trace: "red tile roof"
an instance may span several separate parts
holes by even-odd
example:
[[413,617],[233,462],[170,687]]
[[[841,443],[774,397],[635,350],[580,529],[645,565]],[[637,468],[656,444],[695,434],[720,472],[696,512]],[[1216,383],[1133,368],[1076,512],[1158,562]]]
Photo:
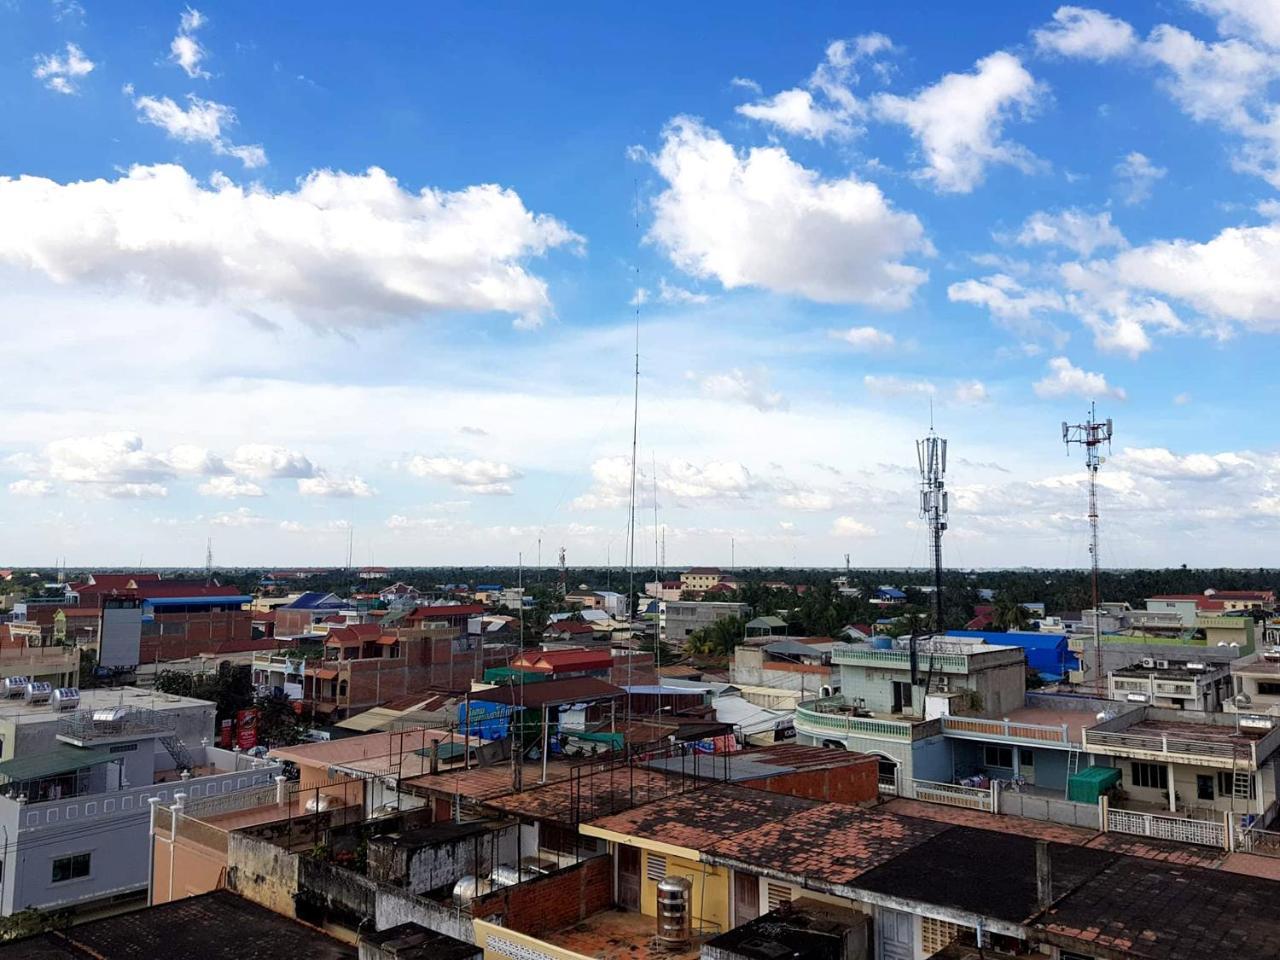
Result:
[[408,620],[439,619],[449,619],[466,616],[473,616],[483,614],[485,610],[485,606],[478,604],[455,604],[457,605],[416,606],[404,619]]
[[544,670],[551,673],[574,670],[607,669],[612,666],[613,659],[610,651],[564,650],[562,651],[551,651],[535,654],[529,653],[513,661],[513,665],[527,666],[535,670]]

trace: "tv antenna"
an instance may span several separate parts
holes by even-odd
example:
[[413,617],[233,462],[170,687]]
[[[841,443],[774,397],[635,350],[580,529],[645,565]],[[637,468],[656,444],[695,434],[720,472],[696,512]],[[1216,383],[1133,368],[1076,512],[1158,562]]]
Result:
[[1062,423],[1062,437],[1069,453],[1072,444],[1081,445],[1085,449],[1088,477],[1091,574],[1095,668],[1094,683],[1100,690],[1102,686],[1103,665],[1100,624],[1099,595],[1099,552],[1098,529],[1097,474],[1100,466],[1105,460],[1100,449],[1105,442],[1109,453],[1113,432],[1113,421],[1109,417],[1104,423],[1096,420],[1096,403],[1091,403],[1088,420],[1082,424]]
[[206,582],[206,586],[212,585],[213,571],[213,555],[212,551],[211,538],[207,538],[205,566]]

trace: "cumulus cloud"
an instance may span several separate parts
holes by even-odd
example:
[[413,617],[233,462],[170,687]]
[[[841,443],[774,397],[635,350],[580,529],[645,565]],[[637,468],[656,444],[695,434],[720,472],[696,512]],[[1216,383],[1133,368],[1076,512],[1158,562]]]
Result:
[[226,301],[241,308],[278,304],[311,321],[339,325],[447,311],[495,311],[515,314],[518,325],[536,326],[551,308],[545,282],[526,271],[522,261],[580,239],[555,219],[530,213],[515,192],[490,184],[449,192],[427,188],[412,194],[378,167],[360,175],[319,170],[302,179],[295,190],[244,189],[220,178],[205,188],[178,165],[137,166],[118,179],[61,183],[38,177],[0,178],[0,263],[40,270],[58,282],[110,286],[139,285],[154,296]]
[[204,496],[230,499],[244,497],[260,497],[265,495],[265,491],[258,484],[230,476],[214,476],[197,487],[198,492]]
[[896,344],[896,340],[893,335],[872,326],[857,326],[842,330],[836,330],[830,331],[830,336],[846,343],[858,350],[867,352],[892,349]]
[[1025,147],[1002,138],[1005,122],[1028,115],[1036,106],[1044,90],[1014,55],[1000,51],[978,60],[972,73],[952,73],[911,97],[882,94],[874,99],[876,111],[883,119],[905,125],[920,144],[926,165],[917,174],[941,192],[971,192],[984,178],[989,164],[1008,164],[1027,171],[1035,159]]
[[908,379],[890,375],[865,375],[864,380],[864,385],[869,392],[886,397],[919,396],[933,396],[937,391],[934,384],[926,380]]
[[1125,448],[1118,459],[1123,468],[1133,472],[1159,479],[1178,480],[1218,480],[1228,476],[1237,476],[1255,472],[1259,467],[1254,461],[1235,453],[1178,455],[1164,448]]
[[[765,485],[743,464],[736,461],[712,461],[696,463],[683,458],[673,458],[658,464],[656,484],[659,495],[671,498],[678,505],[691,502],[706,504],[723,503],[745,500]],[[620,508],[629,502],[631,467],[630,458],[620,456],[597,459],[591,466],[593,485],[588,492],[576,498],[572,504],[573,508],[587,510]],[[653,477],[640,477],[637,481],[637,504],[652,506]]]
[[1122,57],[1132,52],[1137,44],[1137,38],[1130,24],[1100,11],[1074,6],[1061,6],[1054,14],[1050,24],[1033,32],[1033,39],[1039,52],[1069,57],[1103,61]]
[[207,18],[197,10],[189,7],[181,14],[178,32],[170,43],[170,61],[180,67],[190,79],[208,78],[209,74],[201,66],[207,52],[195,36],[196,31],[207,23]]
[[266,153],[260,145],[240,146],[231,143],[224,135],[224,129],[236,123],[235,113],[230,107],[189,94],[187,98],[189,106],[185,109],[169,97],[140,96],[134,102],[139,121],[159,127],[175,140],[188,143],[202,142],[208,144],[216,154],[237,158],[247,168],[257,168],[267,163]]
[[696,378],[704,395],[719,400],[747,404],[762,412],[787,409],[788,403],[781,393],[771,390],[769,374],[763,369],[747,372],[737,368],[724,373],[712,374]]
[[1112,247],[1123,247],[1128,244],[1122,233],[1112,222],[1110,211],[1093,214],[1074,208],[1053,213],[1038,211],[1026,219],[1017,237],[1017,242],[1023,245],[1047,245],[1064,247],[1083,257],[1089,256],[1097,249]]
[[872,60],[872,66],[883,72],[884,64],[874,61],[875,56],[894,50],[892,43],[884,34],[871,33],[848,40],[837,40],[827,46],[824,58],[804,86],[785,90],[776,94],[736,108],[739,114],[775,127],[787,133],[820,141],[850,137],[860,130],[858,124],[867,114],[866,105],[854,95],[851,88],[858,82],[856,68],[860,61]]
[[891,308],[904,307],[928,274],[902,261],[911,254],[931,252],[917,217],[893,209],[877,186],[854,178],[826,179],[797,163],[781,147],[753,148],[743,154],[696,120],[680,117],[667,126],[661,151],[650,159],[668,186],[654,201],[655,218],[647,238],[662,248],[679,268],[696,277],[717,279],[726,289],[753,286],[828,303],[862,303]]
[[51,496],[55,493],[53,484],[46,480],[28,479],[20,479],[9,483],[7,489],[10,494],[16,496],[38,498]]
[[336,498],[362,498],[374,496],[376,492],[362,477],[338,478],[321,473],[316,476],[297,479],[298,491],[302,496]]
[[1035,393],[1042,398],[1078,397],[1089,399],[1100,397],[1111,397],[1122,400],[1126,397],[1124,389],[1110,386],[1102,374],[1085,371],[1075,366],[1065,357],[1056,357],[1049,360],[1047,376],[1033,384]]
[[1021,336],[1033,339],[1049,339],[1060,346],[1066,339],[1065,333],[1045,319],[1043,314],[1065,311],[1067,302],[1058,291],[1047,288],[1027,288],[1008,274],[998,273],[978,279],[969,279],[951,284],[946,292],[951,302],[967,303],[986,308],[999,325]]
[[266,444],[246,444],[238,447],[227,463],[231,470],[238,474],[258,479],[291,478],[310,478],[318,475],[318,469],[312,461],[302,453],[284,447]]
[[37,57],[32,77],[43,80],[47,88],[64,95],[70,95],[78,92],[77,82],[91,72],[97,66],[83,52],[77,44],[68,42],[65,46],[64,55],[53,54]]
[[839,516],[834,521],[831,528],[831,534],[834,536],[850,538],[862,538],[875,536],[876,532],[874,528],[850,516]]
[[110,484],[99,489],[103,496],[114,499],[160,499],[168,496],[168,489],[165,485],[158,483],[122,483],[118,484]]
[[172,465],[161,455],[144,450],[143,440],[138,434],[125,431],[115,431],[99,435],[62,438],[49,442],[44,448],[43,457],[31,465],[33,469],[47,474],[49,478],[70,483],[98,484],[111,483],[146,483],[171,477],[174,472]]
[[1140,152],[1134,151],[1126,155],[1115,167],[1113,171],[1121,198],[1127,205],[1136,205],[1144,202],[1150,198],[1155,183],[1167,176],[1167,169],[1156,165],[1146,156]]
[[664,278],[659,278],[658,297],[661,302],[679,304],[703,304],[710,301],[710,296],[680,287],[670,283]]
[[810,512],[818,512],[833,509],[835,500],[830,494],[817,491],[802,491],[784,494],[778,497],[777,504],[786,509]]
[[984,383],[978,380],[969,380],[957,384],[953,390],[953,397],[956,402],[963,405],[978,405],[986,402],[989,398],[989,392]]
[[1280,7],[1271,0],[1191,0],[1192,4],[1209,15],[1218,18],[1219,29],[1223,34],[1257,40],[1274,49],[1280,49]]
[[471,493],[483,495],[509,495],[513,493],[512,481],[520,479],[522,474],[509,464],[479,459],[465,460],[453,457],[415,455],[407,464],[407,469],[412,475],[426,479],[440,480],[462,488]]

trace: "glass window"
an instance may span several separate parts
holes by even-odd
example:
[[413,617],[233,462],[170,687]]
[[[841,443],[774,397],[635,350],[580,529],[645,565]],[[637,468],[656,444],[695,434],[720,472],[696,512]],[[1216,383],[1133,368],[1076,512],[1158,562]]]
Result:
[[1012,748],[992,746],[984,746],[984,762],[986,766],[1013,769],[1013,755]]
[[1166,766],[1160,764],[1133,762],[1131,766],[1132,786],[1166,790],[1168,786],[1168,771]]
[[1030,749],[1021,749],[1019,755],[1020,765],[1023,767],[1027,767],[1034,766],[1034,751]]
[[[1230,798],[1236,795],[1233,788],[1233,773],[1229,771],[1220,771],[1217,775],[1217,784],[1219,796],[1226,798]],[[1256,779],[1250,774],[1248,782],[1248,799],[1256,799]]]
[[53,859],[51,882],[57,883],[89,876],[90,869],[91,853],[85,853]]

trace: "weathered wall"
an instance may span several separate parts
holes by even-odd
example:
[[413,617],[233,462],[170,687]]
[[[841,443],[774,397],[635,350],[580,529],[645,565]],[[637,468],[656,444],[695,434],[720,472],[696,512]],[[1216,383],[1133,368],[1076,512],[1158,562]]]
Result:
[[228,861],[227,886],[244,897],[285,916],[294,917],[296,899],[299,887],[299,864],[302,858],[267,840],[257,838],[246,832],[234,832],[228,835]]
[[496,922],[507,928],[536,937],[567,926],[613,905],[613,861],[611,856],[598,856],[542,877],[499,890],[472,901],[471,912],[474,919]]
[[868,756],[848,765],[829,769],[803,771],[746,782],[741,785],[787,795],[831,802],[856,803],[876,800],[878,795],[878,759]]

